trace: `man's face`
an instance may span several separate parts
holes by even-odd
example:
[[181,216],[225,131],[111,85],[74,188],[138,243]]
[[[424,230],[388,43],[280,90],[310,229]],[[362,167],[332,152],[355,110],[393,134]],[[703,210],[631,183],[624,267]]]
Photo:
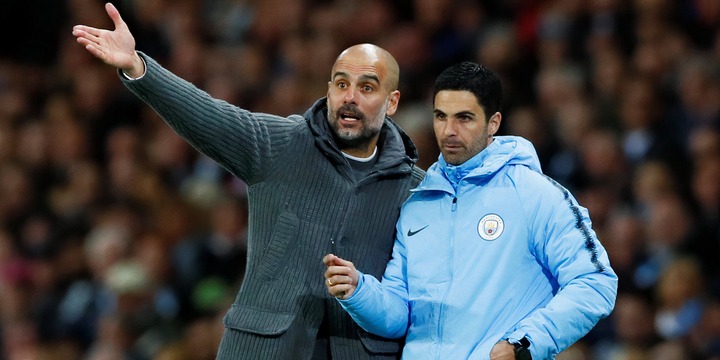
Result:
[[385,116],[394,115],[399,99],[399,91],[389,91],[386,83],[388,74],[384,61],[380,58],[370,53],[361,51],[351,51],[346,53],[335,63],[328,86],[327,100],[329,124],[337,136],[341,148],[355,148],[359,149],[374,148],[380,130],[383,124]]
[[501,118],[500,113],[494,113],[489,122],[485,120],[485,113],[474,94],[468,91],[454,91],[442,90],[436,95],[434,101],[434,130],[439,148],[446,162],[453,165],[460,165],[480,152],[488,146],[492,140],[492,136],[498,130]]

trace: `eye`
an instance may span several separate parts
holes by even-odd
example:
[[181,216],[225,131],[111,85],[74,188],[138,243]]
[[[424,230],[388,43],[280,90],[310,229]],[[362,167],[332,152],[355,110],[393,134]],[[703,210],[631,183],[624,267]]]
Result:
[[476,120],[476,119],[472,114],[464,113],[463,114],[459,114],[457,115],[457,119],[461,122],[472,122]]
[[375,89],[370,85],[365,85],[362,87],[363,91],[367,92],[371,92]]
[[347,84],[344,82],[338,82],[337,85],[337,87],[343,89],[347,88]]

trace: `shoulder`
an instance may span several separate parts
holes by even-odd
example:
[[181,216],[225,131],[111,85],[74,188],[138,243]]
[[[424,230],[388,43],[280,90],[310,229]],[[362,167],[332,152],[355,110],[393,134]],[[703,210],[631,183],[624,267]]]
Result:
[[414,184],[417,185],[424,179],[426,175],[426,171],[420,168],[416,165],[414,165],[412,170],[412,174],[411,174],[413,181]]
[[291,122],[301,126],[308,127],[308,120],[303,117],[303,116],[295,114],[288,116],[286,119]]
[[560,201],[569,195],[569,191],[562,185],[550,177],[544,174],[524,166],[508,166],[504,174],[507,181],[511,181],[518,194],[518,196],[526,202],[530,202],[534,199],[538,201]]

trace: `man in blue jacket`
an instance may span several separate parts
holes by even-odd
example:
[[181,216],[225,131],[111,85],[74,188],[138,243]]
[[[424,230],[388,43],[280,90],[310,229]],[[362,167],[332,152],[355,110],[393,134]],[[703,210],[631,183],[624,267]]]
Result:
[[607,254],[592,229],[589,214],[562,185],[542,174],[537,155],[531,143],[516,136],[494,136],[500,125],[501,86],[498,77],[482,65],[466,62],[448,68],[437,79],[434,91],[434,128],[441,155],[403,206],[397,225],[393,254],[381,281],[357,271],[353,263],[330,253],[323,259],[328,290],[361,327],[372,333],[389,338],[407,336],[403,354],[404,359],[550,359],[585,335],[613,309],[617,292],[617,277],[610,265]]

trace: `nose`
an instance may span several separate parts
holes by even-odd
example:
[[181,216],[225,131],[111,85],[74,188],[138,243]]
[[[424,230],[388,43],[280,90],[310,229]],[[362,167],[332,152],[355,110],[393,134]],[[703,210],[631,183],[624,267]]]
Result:
[[450,137],[458,135],[457,134],[456,123],[457,122],[452,119],[448,119],[444,124],[443,133],[445,137]]
[[356,96],[355,91],[357,90],[353,87],[349,87],[346,92],[345,90],[344,102],[346,103],[350,103],[355,104],[355,100]]

